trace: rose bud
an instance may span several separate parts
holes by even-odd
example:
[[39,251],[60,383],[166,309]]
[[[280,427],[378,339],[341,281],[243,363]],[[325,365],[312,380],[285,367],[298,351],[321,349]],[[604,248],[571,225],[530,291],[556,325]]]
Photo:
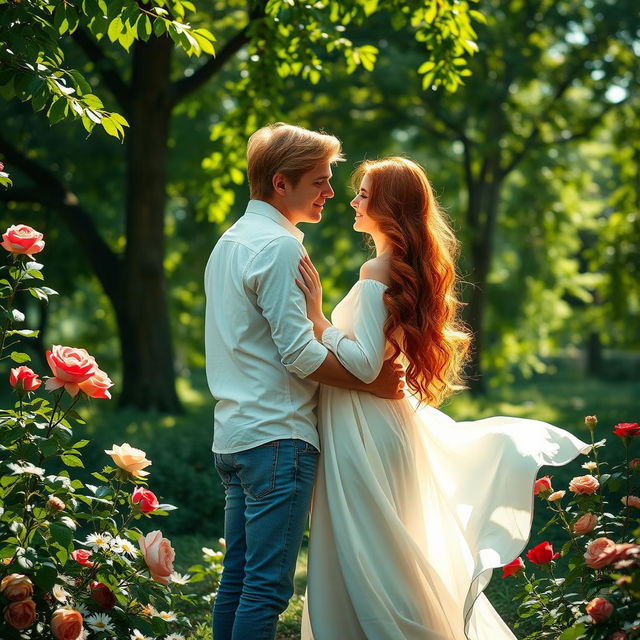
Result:
[[548,496],[547,500],[551,502],[559,501],[565,495],[566,491],[562,490],[558,490],[560,491],[555,491],[555,492]]
[[594,529],[598,522],[598,518],[595,514],[589,513],[584,513],[573,525],[573,532],[579,535],[583,535],[590,532]]
[[586,416],[584,421],[587,428],[592,431],[595,430],[598,420],[597,422],[597,418],[594,414],[593,416]]
[[640,424],[636,423],[620,423],[614,426],[614,434],[622,438],[634,437],[640,435]]
[[5,166],[4,165],[1,161],[0,163],[0,172],[4,171]]
[[82,631],[83,618],[80,612],[70,609],[63,608],[55,611],[51,620],[51,628],[53,635],[56,640],[75,640],[81,635]]
[[9,381],[11,386],[15,388],[19,391],[31,392],[36,390],[40,387],[42,383],[37,374],[28,367],[26,365],[10,369],[10,376]]
[[607,640],[628,640],[628,636],[625,631],[621,630],[617,630],[608,636]]
[[173,570],[173,561],[175,558],[175,554],[169,540],[162,537],[161,531],[153,531],[146,535],[139,538],[138,542],[152,579],[164,585],[168,585],[170,581],[170,577]]
[[91,567],[95,564],[89,561],[90,556],[91,558],[92,552],[84,549],[78,549],[71,552],[71,557],[77,562],[83,566]]
[[22,630],[32,625],[36,619],[36,606],[34,601],[29,599],[19,601],[10,603],[4,610],[4,617],[6,622],[11,626],[18,630]]
[[574,477],[569,484],[569,490],[575,493],[575,494],[590,495],[596,492],[600,485],[597,479],[591,475],[586,475],[584,476]]
[[159,502],[154,493],[143,487],[139,486],[134,489],[132,496],[132,500],[133,504],[137,504],[140,512],[145,514],[155,511],[159,506]]
[[548,541],[544,541],[527,552],[527,557],[532,563],[541,565],[549,563],[561,554],[557,553],[554,554],[552,545]]
[[534,495],[543,494],[541,497],[544,497],[544,493],[545,494],[552,491],[551,480],[550,476],[546,475],[536,481],[534,485]]
[[635,458],[629,461],[629,467],[632,471],[640,473],[640,458]]
[[50,496],[47,503],[47,507],[53,512],[60,511],[64,510],[66,506],[64,502],[59,498],[55,496]]
[[44,234],[38,232],[28,225],[13,225],[8,228],[2,237],[3,241],[0,245],[7,251],[16,255],[24,254],[30,256],[43,250],[45,243],[42,239]]
[[594,623],[598,623],[603,621],[610,617],[613,611],[613,606],[606,598],[596,597],[587,604],[585,608],[587,614],[590,615]]
[[22,574],[15,573],[5,576],[0,583],[0,592],[8,599],[12,601],[18,601],[25,600],[31,597],[33,593],[33,585],[30,579]]
[[103,583],[93,581],[90,586],[91,594],[92,599],[103,609],[109,609],[114,607],[117,603],[116,597],[107,585]]
[[612,563],[617,557],[617,546],[613,541],[605,537],[601,537],[594,540],[588,545],[584,556],[586,565],[594,569],[600,569]]
[[503,567],[503,573],[502,577],[503,579],[513,575],[516,576],[520,574],[524,568],[524,563],[521,557],[519,557]]

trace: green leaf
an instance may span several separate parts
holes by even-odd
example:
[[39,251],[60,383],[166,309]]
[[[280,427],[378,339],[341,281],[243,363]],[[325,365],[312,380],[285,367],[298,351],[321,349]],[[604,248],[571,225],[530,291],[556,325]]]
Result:
[[84,465],[79,457],[72,455],[68,455],[66,454],[61,456],[61,459],[64,464],[69,467],[80,467],[84,468]]
[[[34,583],[44,591],[47,592],[51,590],[55,583],[57,578],[57,570],[53,564],[46,562],[36,572],[34,575]],[[51,528],[53,528],[53,524]]]
[[561,635],[558,638],[558,640],[577,640],[583,636],[586,631],[586,627],[583,623],[579,623],[563,631]]
[[11,359],[15,362],[17,363],[21,363],[30,362],[31,360],[30,356],[24,353],[13,351],[10,355]]
[[115,42],[118,38],[122,31],[124,26],[120,17],[118,16],[112,20],[107,31],[107,34],[111,42]]
[[91,440],[84,439],[86,440],[81,440],[74,444],[73,447],[75,449],[79,449],[84,447],[91,442],[89,441]]
[[50,531],[52,539],[54,540],[62,546],[66,548],[72,543],[73,537],[73,531],[67,527],[59,523],[55,522],[50,525]]

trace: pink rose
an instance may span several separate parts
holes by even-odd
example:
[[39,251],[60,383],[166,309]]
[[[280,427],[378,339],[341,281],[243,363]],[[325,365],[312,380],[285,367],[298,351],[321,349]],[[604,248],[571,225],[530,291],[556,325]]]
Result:
[[10,603],[4,610],[4,617],[6,622],[11,626],[18,630],[23,630],[30,626],[35,622],[36,616],[36,606],[34,601],[29,599],[19,601]]
[[600,569],[610,564],[616,559],[617,553],[617,545],[611,540],[605,537],[601,537],[594,540],[588,545],[584,556],[586,565],[594,569]]
[[503,567],[503,572],[502,579],[506,578],[512,575],[518,575],[524,568],[524,562],[520,556],[508,564]]
[[132,500],[133,504],[138,504],[138,507],[141,513],[150,513],[159,508],[159,502],[154,493],[143,487],[139,486],[134,489],[132,496]]
[[173,571],[173,561],[175,558],[175,553],[168,539],[162,537],[161,531],[153,531],[146,535],[139,538],[139,545],[148,568],[152,579],[164,585],[168,585],[170,581],[170,576]]
[[22,366],[15,368],[10,369],[10,375],[9,382],[12,387],[29,392],[34,391],[41,386],[41,381],[36,373],[26,366]]
[[7,598],[12,601],[18,601],[25,600],[32,597],[33,591],[33,585],[30,579],[22,574],[15,573],[5,576],[0,583],[0,592]]
[[537,495],[542,492],[548,492],[552,491],[551,479],[549,475],[546,475],[536,481],[534,485],[534,495]]
[[92,556],[92,552],[88,550],[82,549],[77,549],[72,552],[71,556],[75,561],[84,566],[92,567],[95,564],[88,559]]
[[595,527],[598,521],[598,517],[594,514],[590,513],[584,513],[573,525],[573,532],[579,535],[583,535],[592,531]]
[[55,611],[51,620],[51,629],[56,640],[76,640],[80,635],[82,631],[82,627],[83,619],[81,613],[75,610],[62,608]]
[[44,234],[38,232],[28,225],[13,225],[8,228],[2,237],[3,241],[0,245],[9,252],[15,254],[25,254],[30,257],[34,254],[43,250],[45,243],[42,239]]
[[112,399],[108,389],[113,386],[113,383],[104,371],[97,369],[93,375],[85,381],[78,384],[81,391],[82,391],[92,398],[105,399]]
[[640,509],[640,498],[632,495],[628,495],[621,498],[621,502],[626,506]]
[[596,597],[587,604],[585,608],[587,614],[591,616],[592,620],[596,624],[605,620],[610,617],[614,609],[612,604],[604,598]]
[[95,359],[84,349],[53,345],[52,350],[46,352],[46,358],[54,377],[47,380],[44,386],[49,392],[64,386],[66,391],[72,396],[78,395],[79,384],[89,379],[99,370]]
[[595,493],[600,486],[598,481],[593,475],[586,475],[584,476],[574,477],[569,484],[569,490],[577,494],[589,495]]
[[150,473],[142,470],[153,463],[146,459],[146,453],[139,449],[131,447],[127,442],[121,445],[112,445],[112,450],[105,450],[105,453],[111,456],[116,465],[136,477],[142,477]]

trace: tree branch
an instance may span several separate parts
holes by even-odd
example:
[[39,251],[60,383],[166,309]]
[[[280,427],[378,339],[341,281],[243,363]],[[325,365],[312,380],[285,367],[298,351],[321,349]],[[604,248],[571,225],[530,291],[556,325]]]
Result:
[[127,113],[129,109],[130,95],[130,88],[122,78],[117,69],[113,60],[105,54],[103,50],[97,43],[86,29],[79,28],[73,33],[72,38],[85,54],[95,65],[96,69],[122,109]]
[[0,192],[0,201],[11,202],[28,202],[39,203],[56,210],[71,232],[77,239],[91,265],[111,300],[116,300],[119,293],[121,266],[121,258],[109,247],[100,234],[93,220],[81,205],[75,193],[69,191],[51,171],[28,157],[7,140],[0,135],[0,150],[4,159],[14,167],[18,168],[33,181],[34,185],[32,189],[25,188],[4,190]]
[[249,42],[248,30],[247,26],[230,39],[215,57],[211,58],[190,76],[184,77],[172,84],[170,98],[170,103],[172,107],[179,103],[186,97],[197,90],[203,85],[222,68],[224,64],[238,52],[243,46]]

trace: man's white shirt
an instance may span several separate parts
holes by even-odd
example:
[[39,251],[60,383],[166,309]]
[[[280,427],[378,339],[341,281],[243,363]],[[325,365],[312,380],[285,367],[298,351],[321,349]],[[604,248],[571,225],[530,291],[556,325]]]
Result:
[[223,234],[213,249],[205,270],[206,315],[205,326],[206,371],[210,391],[216,399],[213,450],[218,453],[233,453],[275,440],[288,438],[301,439],[319,448],[316,413],[318,383],[305,378],[318,368],[327,357],[327,349],[314,338],[312,323],[307,319],[305,297],[293,279],[300,276],[298,268],[300,258],[306,254],[302,242],[304,235],[275,208],[266,202],[251,199],[243,216]]

